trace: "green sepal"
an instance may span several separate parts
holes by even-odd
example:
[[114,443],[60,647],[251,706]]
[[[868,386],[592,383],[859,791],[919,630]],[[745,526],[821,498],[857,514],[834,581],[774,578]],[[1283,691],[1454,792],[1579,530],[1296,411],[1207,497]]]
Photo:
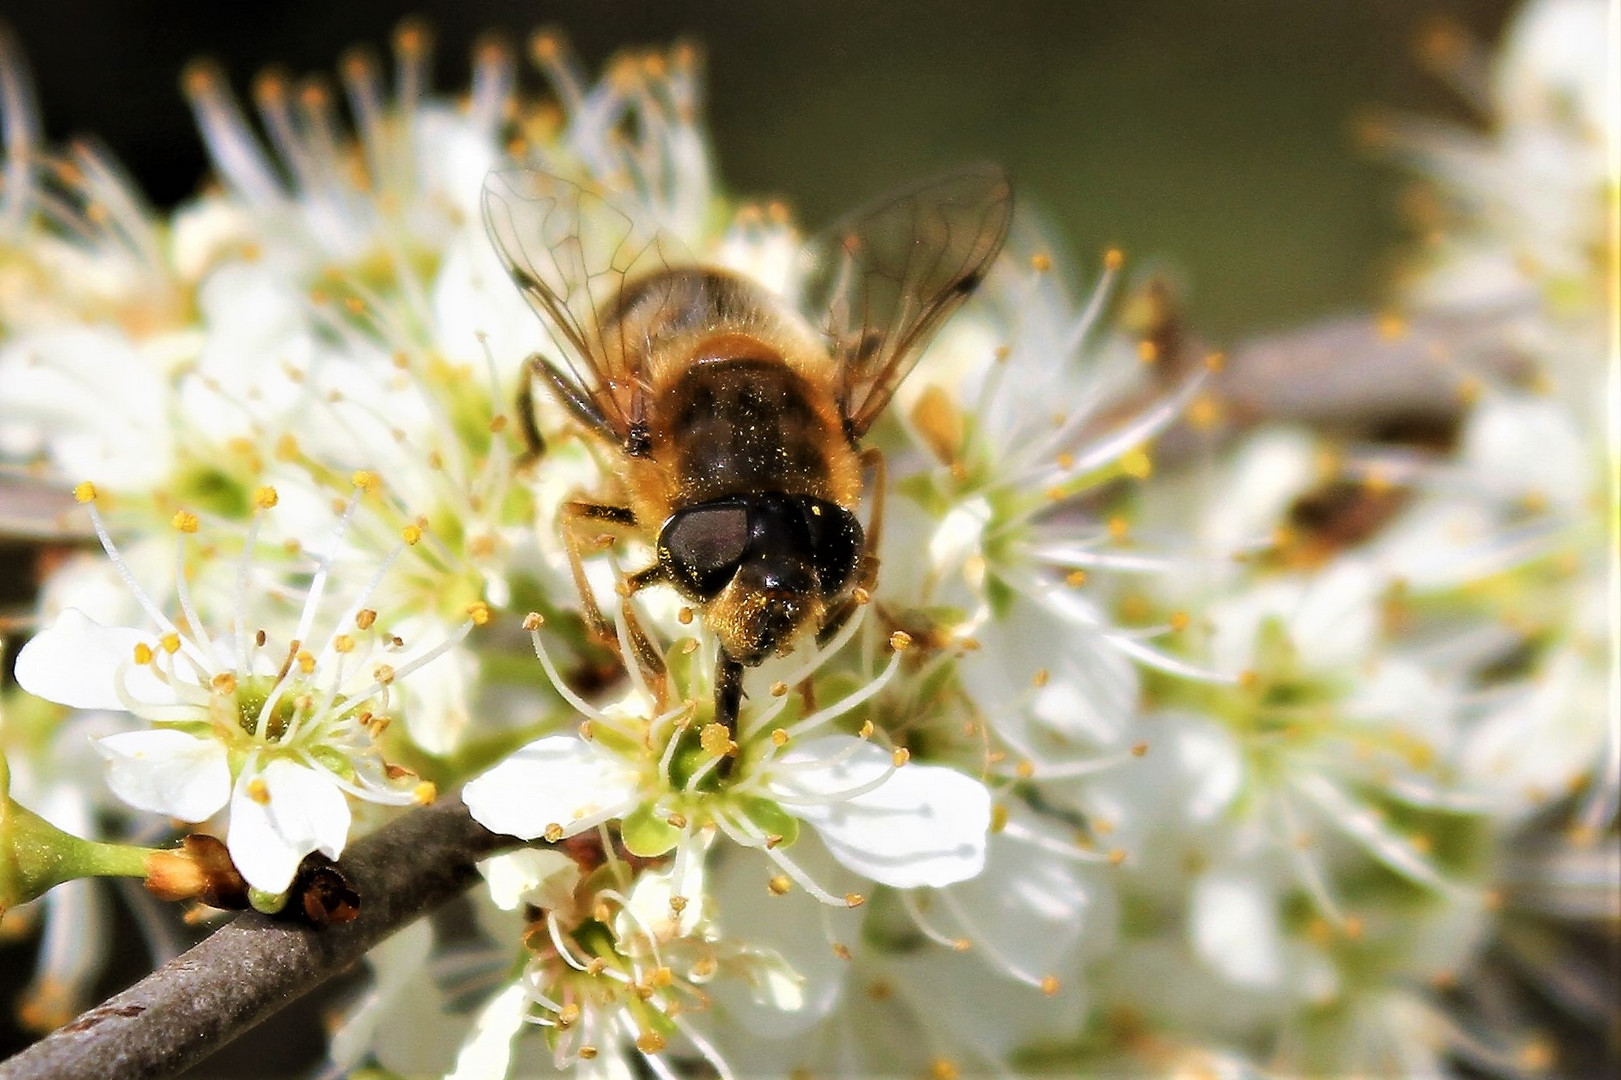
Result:
[[625,848],[632,854],[642,858],[653,858],[661,856],[674,849],[682,835],[682,831],[671,824],[656,812],[652,804],[644,804],[624,817],[621,824],[621,835]]
[[786,847],[794,843],[799,833],[800,821],[786,811],[778,804],[767,799],[751,798],[742,803],[742,811],[745,817],[766,835],[781,837],[780,845]]

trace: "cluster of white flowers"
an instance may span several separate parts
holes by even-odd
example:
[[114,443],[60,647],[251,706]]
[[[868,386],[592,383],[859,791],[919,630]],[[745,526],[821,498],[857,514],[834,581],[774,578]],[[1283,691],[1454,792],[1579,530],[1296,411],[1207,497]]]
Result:
[[[68,830],[160,834],[164,818],[220,835],[259,907],[277,909],[303,864],[447,791],[489,829],[530,844],[485,862],[472,922],[444,941],[422,922],[373,953],[374,982],[331,1039],[333,1063],[406,1076],[631,1075],[1439,1075],[1458,1063],[1512,1075],[1543,1070],[1551,1045],[1532,1031],[1483,1024],[1460,992],[1515,893],[1510,842],[1577,796],[1572,847],[1613,833],[1621,776],[1614,723],[1615,389],[1602,386],[1605,160],[1602,0],[1537,0],[1513,27],[1491,91],[1489,134],[1400,133],[1449,204],[1405,304],[1496,322],[1525,358],[1514,374],[1448,354],[1470,408],[1453,450],[1343,445],[1302,427],[1226,432],[1205,363],[1179,364],[1114,326],[1122,258],[1110,251],[1081,299],[1023,222],[976,296],[944,327],[872,436],[888,461],[880,575],[858,612],[834,637],[753,668],[736,728],[715,721],[715,642],[666,589],[640,592],[615,622],[625,654],[646,633],[666,670],[622,664],[590,639],[558,526],[564,501],[612,483],[611,465],[559,406],[536,403],[546,454],[529,461],[516,406],[526,355],[554,347],[509,280],[486,233],[479,196],[492,167],[527,164],[630,204],[706,262],[746,274],[793,298],[799,234],[784,208],[733,205],[714,186],[701,119],[699,58],[690,47],[622,55],[594,82],[552,33],[528,43],[551,96],[521,99],[510,49],[481,44],[468,94],[434,93],[423,27],[399,28],[391,82],[365,52],[342,63],[349,127],[327,82],[264,76],[253,93],[268,148],[216,69],[198,65],[185,78],[216,181],[172,215],[154,213],[100,149],[43,147],[22,57],[0,30],[0,463],[6,478],[75,493],[59,524],[100,542],[50,566],[0,725],[12,796]],[[29,1021],[44,1028],[68,1018],[95,969],[99,918],[85,881],[56,889]],[[587,557],[598,596],[619,595],[634,544]],[[1191,465],[1155,461],[1153,440],[1174,426],[1205,449]],[[8,930],[26,928],[30,905],[4,913]]]

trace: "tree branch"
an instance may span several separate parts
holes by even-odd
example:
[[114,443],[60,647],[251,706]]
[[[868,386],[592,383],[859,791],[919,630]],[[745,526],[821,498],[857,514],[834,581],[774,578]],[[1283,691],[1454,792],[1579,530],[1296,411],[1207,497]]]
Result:
[[240,916],[183,955],[5,1062],[0,1062],[0,1080],[131,1080],[172,1076],[199,1061],[353,963],[382,939],[461,893],[478,879],[475,862],[519,841],[491,833],[473,821],[459,799],[452,797],[411,813],[351,845],[339,867],[361,897],[360,914],[350,923],[320,930],[250,912]]

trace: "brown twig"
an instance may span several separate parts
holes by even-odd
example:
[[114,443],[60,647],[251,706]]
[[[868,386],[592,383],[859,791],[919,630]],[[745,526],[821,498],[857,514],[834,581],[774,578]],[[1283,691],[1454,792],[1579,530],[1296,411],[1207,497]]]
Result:
[[362,899],[358,917],[346,924],[322,930],[253,913],[240,916],[195,947],[125,991],[90,1010],[26,1050],[0,1064],[0,1080],[129,1080],[172,1076],[200,1060],[357,961],[376,943],[464,891],[477,880],[476,861],[519,841],[490,833],[472,820],[460,800],[452,797],[410,814],[352,845],[339,865]]

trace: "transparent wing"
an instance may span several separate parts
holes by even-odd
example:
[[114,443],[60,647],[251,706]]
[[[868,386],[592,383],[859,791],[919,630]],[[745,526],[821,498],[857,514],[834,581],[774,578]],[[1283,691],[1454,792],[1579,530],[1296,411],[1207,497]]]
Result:
[[860,437],[878,417],[938,327],[978,285],[1006,239],[1012,210],[1011,185],[998,166],[981,165],[927,180],[853,213],[807,246],[806,310],[814,318],[823,313],[832,351],[842,370],[841,405],[851,437]]
[[628,289],[657,271],[691,263],[680,243],[647,222],[644,216],[568,181],[538,170],[515,167],[491,171],[484,184],[483,207],[487,231],[510,276],[550,331],[562,361],[543,357],[559,390],[573,400],[574,411],[595,421],[606,436],[625,442],[644,415],[645,385],[640,368],[646,352],[619,338],[617,313],[625,309]]

